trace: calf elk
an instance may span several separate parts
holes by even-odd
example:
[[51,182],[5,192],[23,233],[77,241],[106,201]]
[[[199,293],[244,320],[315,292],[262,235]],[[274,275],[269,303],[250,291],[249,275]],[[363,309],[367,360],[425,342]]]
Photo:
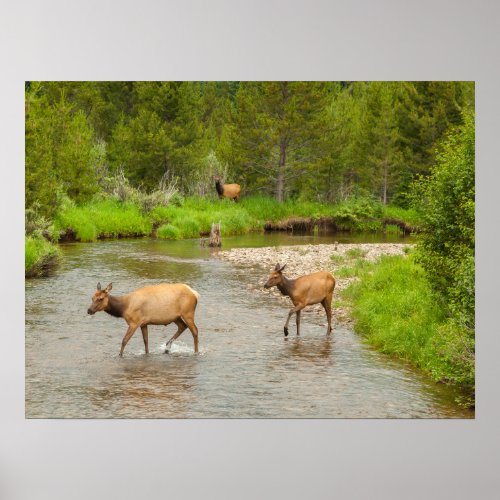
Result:
[[288,324],[293,313],[296,313],[297,336],[300,334],[300,313],[306,306],[321,303],[325,310],[328,322],[327,333],[329,335],[332,330],[331,322],[332,318],[331,306],[335,284],[335,279],[329,272],[321,271],[297,278],[293,280],[285,277],[282,272],[286,264],[281,268],[279,262],[263,287],[267,289],[276,286],[283,295],[290,297],[294,306],[289,313],[284,328],[284,335],[288,336]]
[[187,328],[192,332],[194,343],[194,351],[198,353],[198,329],[194,321],[195,311],[199,297],[198,293],[185,284],[162,284],[143,287],[123,296],[113,296],[109,293],[113,287],[111,282],[105,289],[101,289],[101,284],[97,283],[97,290],[92,297],[92,303],[87,312],[91,315],[103,310],[114,317],[122,317],[128,324],[128,329],[122,341],[120,355],[121,357],[126,345],[138,327],[141,327],[146,353],[149,353],[148,344],[148,325],[168,325],[173,322],[177,325],[178,330],[166,344],[166,353],[174,340]]

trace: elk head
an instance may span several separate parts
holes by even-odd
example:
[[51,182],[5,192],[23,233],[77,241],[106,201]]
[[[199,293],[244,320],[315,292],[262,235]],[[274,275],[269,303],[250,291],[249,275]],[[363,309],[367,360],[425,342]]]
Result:
[[277,263],[275,267],[274,271],[272,271],[268,278],[268,280],[264,286],[267,289],[280,284],[283,282],[283,277],[282,272],[283,270],[286,266],[286,264],[281,267],[279,263]]
[[108,306],[109,300],[109,293],[112,288],[112,283],[109,283],[105,289],[101,290],[101,284],[97,282],[97,290],[91,298],[92,302],[87,312],[91,315],[95,314],[97,312],[105,310]]

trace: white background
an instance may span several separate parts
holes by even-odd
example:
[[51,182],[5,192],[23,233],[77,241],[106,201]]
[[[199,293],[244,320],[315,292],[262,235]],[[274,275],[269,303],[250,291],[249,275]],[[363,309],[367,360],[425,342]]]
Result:
[[[251,498],[490,499],[499,497],[499,329],[495,320],[498,309],[498,218],[499,70],[499,3],[494,1],[384,0],[379,1],[259,0],[116,1],[5,0],[0,4],[1,104],[0,121],[1,249],[0,312],[3,319],[0,348],[0,500],[204,498]],[[476,80],[477,99],[477,405],[475,421],[403,420],[24,420],[24,275],[23,268],[24,180],[24,80],[116,80],[284,80]]]

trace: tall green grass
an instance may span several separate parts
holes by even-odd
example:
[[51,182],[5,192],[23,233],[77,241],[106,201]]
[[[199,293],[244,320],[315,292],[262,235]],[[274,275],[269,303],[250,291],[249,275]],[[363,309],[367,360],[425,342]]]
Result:
[[50,273],[57,263],[60,256],[60,252],[58,248],[41,237],[25,237],[25,277],[31,277],[44,276]]
[[270,222],[276,224],[295,218],[318,219],[325,217],[333,218],[340,228],[361,231],[383,231],[382,220],[375,218],[383,215],[382,205],[371,200],[353,199],[337,204],[289,200],[281,203],[272,198],[263,196],[254,196],[243,199],[239,204],[231,201],[196,197],[185,198],[174,204],[156,206],[147,211],[139,203],[132,201],[119,201],[115,199],[97,199],[79,207],[71,203],[65,204],[54,220],[53,228],[55,232],[72,231],[79,241],[94,241],[99,238],[149,235],[154,227],[158,227],[157,233],[158,237],[171,239],[194,238],[209,233],[213,222],[221,222],[221,232],[223,236],[242,234],[252,231],[262,231],[266,223]]
[[383,256],[380,261],[361,270],[359,281],[354,283],[344,292],[344,296],[351,302],[356,331],[365,336],[368,342],[383,352],[405,359],[429,374],[437,381],[447,381],[471,389],[474,385],[474,369],[473,348],[469,345],[465,345],[461,336],[454,329],[454,335],[449,332],[453,328],[446,315],[444,308],[436,298],[421,268],[411,256]]
[[263,196],[253,196],[242,200],[241,204],[254,219],[264,222],[278,222],[291,217],[307,217],[311,218],[330,217],[334,216],[334,205],[325,203],[288,200],[281,203],[272,198]]
[[261,229],[263,225],[249,214],[244,207],[229,200],[209,200],[201,198],[187,198],[182,206],[157,207],[151,211],[150,215],[156,223],[162,223],[157,232],[158,237],[172,239],[193,238],[210,233],[212,222],[221,222],[221,232],[223,236],[239,234],[243,234],[252,230]]
[[114,200],[105,200],[86,204],[81,206],[70,205],[63,207],[62,211],[58,213],[54,221],[54,229],[58,231],[72,230],[79,241],[94,241],[101,237],[117,237],[146,235],[151,233],[152,225],[150,218],[143,214],[138,205],[130,202],[121,202]]
[[[150,212],[150,216],[157,223],[162,224],[157,233],[159,237],[175,239],[182,238],[191,238],[210,231],[212,222],[221,222],[221,229],[222,235],[229,235],[242,234],[251,231],[262,230],[267,222],[278,224],[293,218],[319,219],[327,217],[334,219],[339,228],[357,231],[383,231],[382,217],[384,216],[384,209],[381,204],[371,200],[353,199],[337,204],[290,200],[280,203],[273,198],[262,196],[254,196],[242,199],[241,203],[235,203],[228,200],[214,200],[194,197],[185,199],[182,205],[178,206],[156,207]],[[398,216],[404,220],[404,209],[400,209]],[[395,227],[390,228],[393,232]]]
[[414,227],[418,227],[422,224],[421,217],[415,209],[411,208],[404,208],[392,205],[386,205],[383,210],[383,214],[384,218],[389,219],[395,219],[406,222],[410,226]]

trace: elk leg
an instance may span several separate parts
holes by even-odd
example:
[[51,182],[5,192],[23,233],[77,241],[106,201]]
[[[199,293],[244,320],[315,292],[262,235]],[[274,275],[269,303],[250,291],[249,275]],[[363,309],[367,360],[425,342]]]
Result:
[[169,352],[169,348],[173,341],[179,337],[187,327],[187,326],[184,321],[180,318],[178,318],[178,319],[174,321],[178,328],[177,332],[171,338],[166,344],[165,354]]
[[124,356],[123,355],[123,352],[126,345],[136,330],[137,329],[137,325],[133,324],[134,325],[129,325],[129,327],[126,334],[123,339],[122,342],[120,353],[120,357]]
[[331,334],[332,328],[331,324],[332,322],[332,313],[331,306],[332,296],[330,296],[325,298],[322,302],[322,304],[325,310],[327,317],[328,324],[327,331],[327,335]]
[[149,354],[148,343],[148,332],[147,325],[143,325],[145,326],[141,326],[141,329],[144,343],[145,347],[145,353],[148,354]]
[[193,318],[183,317],[184,321],[187,325],[193,336],[194,346],[194,352],[198,354],[198,329],[195,323]]
[[293,314],[301,311],[304,307],[305,306],[299,305],[291,309],[288,315],[286,322],[284,326],[284,335],[287,336],[288,336],[288,326],[290,319]]
[[296,314],[296,321],[297,331],[297,335],[300,335],[300,319],[301,311],[297,311]]

